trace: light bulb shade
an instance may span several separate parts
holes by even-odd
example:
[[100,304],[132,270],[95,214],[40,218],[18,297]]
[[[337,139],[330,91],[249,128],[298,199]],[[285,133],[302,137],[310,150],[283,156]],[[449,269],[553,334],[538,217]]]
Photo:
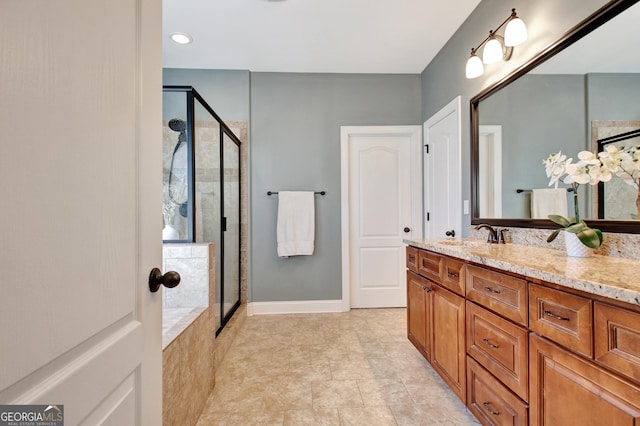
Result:
[[466,78],[471,79],[476,78],[480,76],[484,73],[484,66],[482,61],[477,55],[473,54],[468,60],[466,66]]
[[492,64],[501,61],[503,58],[503,47],[499,40],[492,38],[485,45],[483,51],[483,55],[482,62],[485,64]]
[[508,22],[505,32],[504,38],[505,46],[516,46],[521,44],[527,40],[528,35],[526,26],[521,19],[516,17]]

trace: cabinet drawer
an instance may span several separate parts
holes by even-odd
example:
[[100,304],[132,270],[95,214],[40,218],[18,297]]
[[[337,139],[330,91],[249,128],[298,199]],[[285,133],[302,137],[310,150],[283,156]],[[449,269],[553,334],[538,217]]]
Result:
[[442,286],[449,289],[455,293],[464,297],[465,293],[464,263],[449,258],[443,257],[441,261],[442,272],[441,281]]
[[420,250],[418,252],[418,273],[436,282],[440,283],[440,266],[441,256],[431,252]]
[[530,283],[529,296],[529,304],[530,326],[531,330],[581,354],[591,357],[593,353],[592,348],[592,326],[593,320],[592,303],[589,299]]
[[467,300],[466,305],[467,339],[466,344],[468,353],[509,388],[524,400],[528,400],[528,331],[522,327],[516,325],[478,306]]
[[527,326],[527,286],[525,280],[497,272],[481,268],[471,265],[466,265],[466,291],[467,299],[471,300],[511,320],[523,325]]
[[407,246],[406,251],[406,267],[410,270],[414,272],[418,272],[418,251],[415,247]]
[[600,363],[622,374],[635,381],[640,383],[640,313],[629,311],[597,302],[595,302],[595,360]]
[[470,410],[483,425],[528,425],[528,406],[516,396],[511,393],[502,383],[492,376],[470,357],[467,357],[467,376],[469,380],[467,391],[467,405]]

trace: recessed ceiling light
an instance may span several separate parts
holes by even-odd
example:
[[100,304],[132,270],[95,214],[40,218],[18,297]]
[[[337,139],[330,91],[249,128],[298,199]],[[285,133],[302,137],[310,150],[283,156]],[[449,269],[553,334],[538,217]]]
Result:
[[172,33],[171,35],[171,39],[175,42],[181,44],[189,44],[193,42],[193,38],[189,35],[184,33]]

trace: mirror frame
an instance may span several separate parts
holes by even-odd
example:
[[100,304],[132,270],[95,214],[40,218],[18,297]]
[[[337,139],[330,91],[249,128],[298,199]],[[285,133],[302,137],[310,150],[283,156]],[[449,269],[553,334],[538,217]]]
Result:
[[[489,86],[470,100],[471,116],[471,198],[472,211],[471,225],[476,225],[484,223],[497,226],[553,229],[558,227],[552,221],[545,219],[491,218],[480,218],[478,201],[479,139],[479,103],[488,97],[516,80],[537,66],[566,48],[635,4],[640,0],[612,0],[604,6],[569,30],[555,42],[551,44],[528,61],[497,82]],[[604,232],[623,233],[640,233],[640,222],[611,220],[586,220],[585,222],[591,227],[597,228]]]

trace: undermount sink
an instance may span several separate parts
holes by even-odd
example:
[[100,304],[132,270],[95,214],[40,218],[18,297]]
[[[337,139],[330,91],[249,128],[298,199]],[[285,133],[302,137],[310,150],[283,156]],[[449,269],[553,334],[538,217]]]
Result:
[[472,240],[450,239],[444,239],[446,240],[441,240],[437,241],[437,244],[455,246],[460,246],[473,247],[480,246],[488,244],[482,241]]

